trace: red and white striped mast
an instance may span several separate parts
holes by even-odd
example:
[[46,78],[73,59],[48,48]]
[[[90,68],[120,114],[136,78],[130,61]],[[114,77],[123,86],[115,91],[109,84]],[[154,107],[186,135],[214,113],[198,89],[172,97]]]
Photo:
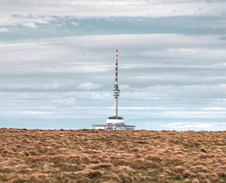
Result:
[[116,57],[115,72],[115,83],[113,91],[114,101],[114,115],[117,119],[118,115],[118,99],[120,91],[118,87],[118,50],[116,50]]
[[115,85],[119,84],[118,83],[118,50],[116,50],[116,58],[115,71]]

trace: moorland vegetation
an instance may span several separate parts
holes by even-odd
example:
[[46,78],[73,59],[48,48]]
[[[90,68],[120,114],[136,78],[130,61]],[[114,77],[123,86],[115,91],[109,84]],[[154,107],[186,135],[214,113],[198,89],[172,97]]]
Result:
[[200,183],[211,183],[226,182],[226,131],[186,131],[182,132],[172,131],[149,131],[145,130],[121,131],[87,130],[89,129],[77,130],[38,130],[14,129],[0,128],[0,182],[9,182],[13,183],[26,182],[78,182],[91,183],[106,182],[110,183],[143,182],[152,182],[156,183],[161,182],[169,183],[173,182]]

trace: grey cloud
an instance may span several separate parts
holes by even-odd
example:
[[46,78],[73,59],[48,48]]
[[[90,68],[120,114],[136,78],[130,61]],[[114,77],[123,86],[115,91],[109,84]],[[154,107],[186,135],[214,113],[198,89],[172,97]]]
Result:
[[[226,45],[224,41],[215,36],[191,36],[154,34],[152,35],[135,35],[95,36],[75,37],[52,39],[44,39],[30,42],[28,41],[17,43],[4,43],[0,45],[2,49],[1,66],[2,83],[1,88],[29,88],[33,90],[40,91],[40,89],[52,91],[54,90],[69,91],[73,90],[78,87],[81,82],[101,83],[103,80],[103,85],[110,87],[113,82],[114,75],[108,75],[114,72],[114,66],[115,48],[119,48],[120,76],[121,84],[144,88],[150,85],[158,85],[156,84],[166,85],[170,84],[177,85],[203,85],[220,84],[225,82],[225,69],[224,65],[225,55],[223,49]],[[4,84],[6,77],[8,81],[17,82],[17,84],[12,83],[11,85],[7,82]],[[191,56],[194,51],[195,55]],[[55,78],[57,81],[52,82]]]

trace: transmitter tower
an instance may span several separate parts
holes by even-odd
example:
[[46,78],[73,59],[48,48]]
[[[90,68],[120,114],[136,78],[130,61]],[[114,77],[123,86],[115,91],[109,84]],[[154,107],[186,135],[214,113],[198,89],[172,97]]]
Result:
[[135,126],[133,125],[125,125],[125,121],[124,121],[123,117],[119,117],[118,114],[118,99],[120,92],[118,82],[118,75],[119,71],[118,66],[118,50],[116,50],[116,55],[115,72],[115,82],[113,90],[112,89],[114,100],[114,116],[108,117],[108,119],[106,121],[107,124],[105,125],[93,125],[93,129],[98,129],[115,130],[135,130]]

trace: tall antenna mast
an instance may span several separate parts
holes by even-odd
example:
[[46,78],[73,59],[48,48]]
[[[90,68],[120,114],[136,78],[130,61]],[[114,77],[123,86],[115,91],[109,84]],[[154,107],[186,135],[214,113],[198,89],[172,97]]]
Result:
[[118,83],[118,48],[116,51],[116,58],[115,71],[115,85],[119,84]]
[[115,83],[114,88],[112,92],[113,92],[114,100],[114,115],[117,119],[118,115],[118,99],[120,91],[118,87],[118,50],[116,50],[116,57],[115,72]]
[[114,100],[114,116],[108,117],[107,121],[106,119],[107,124],[105,125],[93,125],[93,128],[96,129],[116,130],[135,130],[135,126],[133,125],[126,125],[124,120],[123,117],[119,117],[118,114],[118,99],[120,91],[119,89],[118,82],[118,48],[116,51],[116,55],[115,72],[115,82],[113,90],[112,89]]

